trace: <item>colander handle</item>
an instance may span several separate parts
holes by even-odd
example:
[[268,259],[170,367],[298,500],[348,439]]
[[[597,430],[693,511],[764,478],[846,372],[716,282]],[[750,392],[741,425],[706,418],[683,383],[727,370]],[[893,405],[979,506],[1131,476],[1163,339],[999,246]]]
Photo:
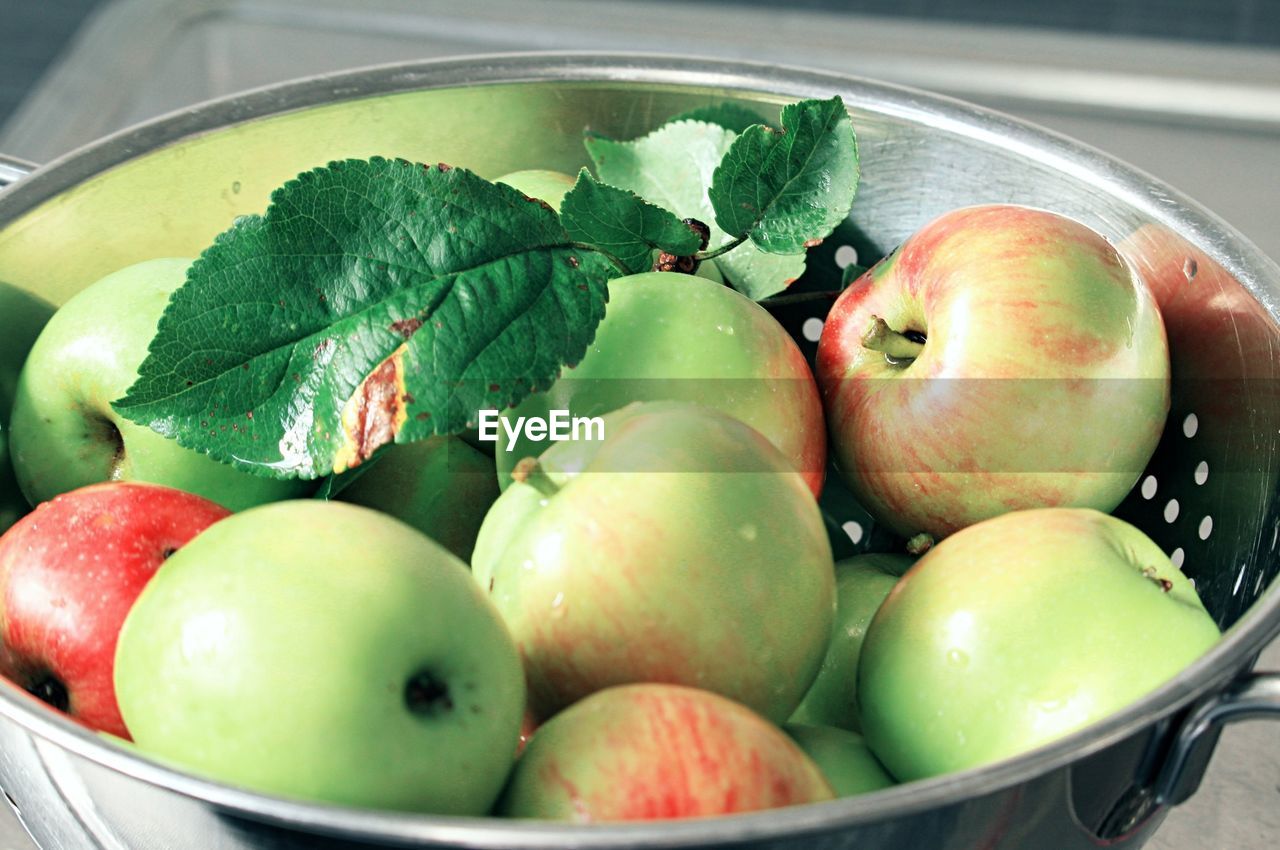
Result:
[[37,166],[31,162],[0,153],[0,189],[3,189],[35,170]]
[[1254,672],[1239,677],[1221,692],[1205,698],[1193,707],[1180,729],[1158,776],[1154,788],[1156,802],[1163,805],[1176,805],[1186,800],[1197,790],[1221,730],[1226,725],[1241,720],[1264,718],[1280,719],[1280,672]]

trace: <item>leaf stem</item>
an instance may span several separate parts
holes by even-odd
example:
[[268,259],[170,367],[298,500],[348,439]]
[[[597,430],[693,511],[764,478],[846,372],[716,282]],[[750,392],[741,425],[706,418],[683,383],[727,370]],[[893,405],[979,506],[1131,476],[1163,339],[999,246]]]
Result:
[[727,253],[745,242],[748,237],[744,236],[707,251],[701,251],[693,255],[696,260],[701,261],[716,258]]
[[579,250],[590,251],[599,254],[616,267],[624,275],[630,275],[635,273],[620,259],[611,253],[597,246],[587,243],[572,241],[568,243],[569,247]]

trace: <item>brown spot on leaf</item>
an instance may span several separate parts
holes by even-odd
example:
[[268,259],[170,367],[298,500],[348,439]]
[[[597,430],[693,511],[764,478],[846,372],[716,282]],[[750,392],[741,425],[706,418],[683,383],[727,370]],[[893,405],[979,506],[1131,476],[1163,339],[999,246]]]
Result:
[[571,267],[575,268],[579,268],[580,262],[577,257],[571,255],[568,258],[568,262]]
[[418,421],[425,421],[430,418],[430,412],[421,412],[415,415],[415,419]]
[[491,383],[488,387],[488,392],[497,392],[501,389],[499,384]]
[[819,238],[807,240],[803,243],[805,248],[810,248],[815,247],[822,244],[823,239]]
[[421,319],[414,317],[394,321],[390,327],[392,331],[398,334],[407,340],[420,329],[423,323]]
[[393,441],[405,419],[404,382],[401,370],[402,346],[378,365],[361,383],[344,407],[342,417],[343,444],[336,454],[333,467],[335,473],[356,467],[371,456],[378,448]]
[[313,360],[316,360],[326,353],[333,344],[333,340],[330,338],[324,338],[318,342],[313,350],[312,355]]
[[438,163],[437,167],[440,172],[447,172],[451,170],[452,166],[442,162]]
[[253,411],[251,410],[246,412],[246,418],[247,418],[251,420],[253,419]]

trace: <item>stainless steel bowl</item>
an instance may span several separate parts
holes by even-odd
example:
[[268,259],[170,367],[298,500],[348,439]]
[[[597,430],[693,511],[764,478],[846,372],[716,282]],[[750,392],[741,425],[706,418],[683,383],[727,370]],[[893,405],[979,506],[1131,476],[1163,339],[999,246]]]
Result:
[[[858,131],[865,176],[850,221],[840,232],[866,256],[885,252],[930,218],[958,205],[1017,201],[1074,215],[1122,245],[1138,267],[1155,262],[1162,227],[1185,238],[1187,296],[1174,304],[1181,318],[1170,326],[1171,346],[1190,366],[1211,361],[1212,368],[1175,374],[1174,415],[1150,471],[1161,499],[1146,499],[1141,487],[1120,510],[1183,561],[1227,634],[1211,652],[1155,693],[1100,724],[1008,762],[840,801],[736,817],[665,824],[584,827],[359,811],[268,797],[186,775],[88,733],[7,684],[0,687],[0,783],[32,833],[46,848],[254,848],[405,846],[498,848],[579,847],[969,848],[1138,846],[1152,833],[1169,807],[1193,792],[1224,721],[1280,710],[1280,679],[1248,672],[1259,649],[1280,631],[1279,530],[1280,437],[1275,426],[1280,269],[1221,220],[1164,185],[1090,148],[1004,116],[944,98],[838,75],[742,64],[639,56],[534,55],[487,57],[382,67],[303,80],[205,104],[112,136],[27,174],[20,162],[0,169],[0,183],[20,177],[0,194],[0,278],[60,301],[119,266],[154,256],[195,255],[237,215],[263,210],[270,190],[299,171],[341,157],[379,154],[466,165],[489,177],[530,166],[572,171],[585,162],[580,136],[585,127],[624,137],[640,134],[676,112],[725,99],[741,102],[768,116],[797,98],[843,96]],[[1183,521],[1160,510],[1171,494],[1181,500]],[[1205,336],[1224,322],[1232,332],[1206,344]],[[1213,462],[1209,487],[1192,469]],[[1208,536],[1195,522],[1212,514],[1217,525]]]

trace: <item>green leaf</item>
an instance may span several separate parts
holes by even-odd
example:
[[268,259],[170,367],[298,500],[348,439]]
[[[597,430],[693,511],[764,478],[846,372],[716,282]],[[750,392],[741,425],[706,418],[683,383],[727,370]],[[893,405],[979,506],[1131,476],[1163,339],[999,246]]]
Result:
[[781,132],[759,125],[748,129],[736,139],[713,176],[709,196],[719,226],[732,237],[749,237],[753,243],[769,253],[791,254],[827,237],[850,212],[860,175],[856,143],[851,121],[839,96],[826,101],[811,100],[785,106],[781,115]]
[[560,213],[562,223],[570,237],[576,241],[590,244],[615,256],[632,274],[651,270],[654,249],[659,249],[680,256],[692,255],[700,249],[700,239],[687,225],[669,211],[647,202],[632,192],[600,183],[584,167],[574,186],[561,202]]
[[337,162],[301,175],[276,191],[264,216],[241,219],[200,256],[166,309],[134,386],[115,406],[124,416],[222,461],[263,474],[312,478],[356,467],[382,445],[461,431],[476,419],[479,408],[504,408],[554,381],[562,367],[580,360],[604,312],[608,278],[618,273],[601,254],[572,247],[554,211],[507,186],[490,183],[465,170],[377,159]]
[[753,125],[766,123],[754,110],[734,102],[726,101],[720,103],[692,109],[671,118],[665,123],[673,123],[687,120],[711,123],[740,134]]
[[[733,240],[715,224],[715,214],[707,195],[712,175],[736,138],[736,133],[714,124],[694,121],[680,121],[667,124],[648,135],[632,141],[616,141],[590,134],[584,140],[600,180],[611,185],[627,189],[683,218],[697,218],[711,228],[709,247],[715,248]],[[757,301],[783,290],[804,272],[804,253],[787,255],[767,254],[750,244],[743,244],[716,259],[717,265],[731,286]]]
[[341,492],[351,485],[366,472],[373,468],[385,455],[385,448],[375,452],[372,456],[353,468],[349,468],[340,473],[331,473],[320,479],[320,483],[312,495],[313,500],[330,501],[336,499]]
[[841,278],[841,284],[842,288],[847,287],[860,277],[867,271],[867,267],[862,266],[855,263],[851,263],[842,269]]

